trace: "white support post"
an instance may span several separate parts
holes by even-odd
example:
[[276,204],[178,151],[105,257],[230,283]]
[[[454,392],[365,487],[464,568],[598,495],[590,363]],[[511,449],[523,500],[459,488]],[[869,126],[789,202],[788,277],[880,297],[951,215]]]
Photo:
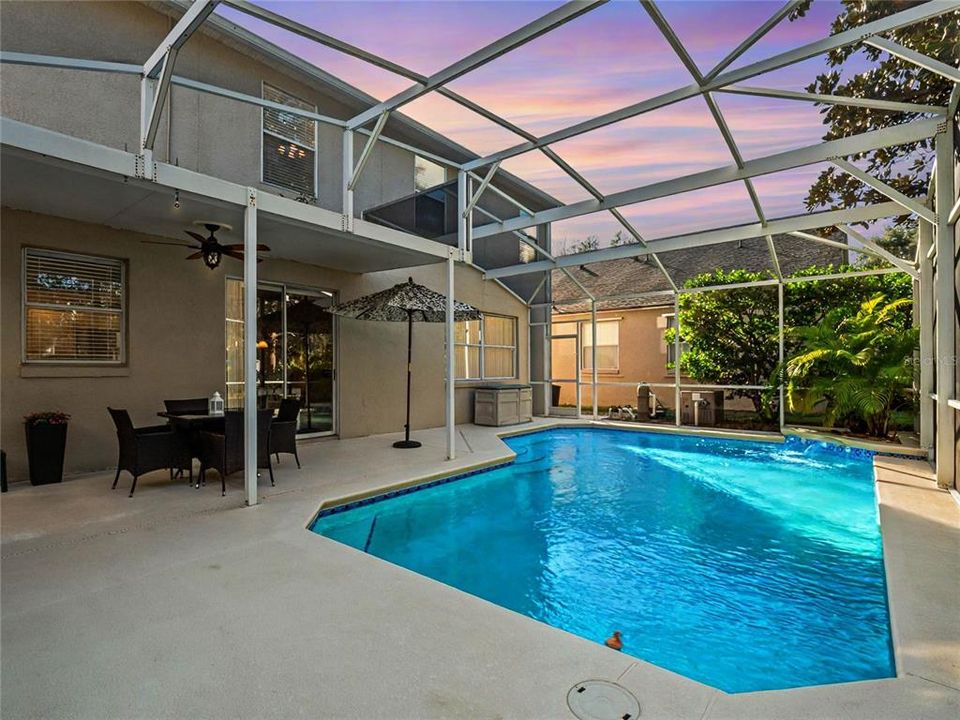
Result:
[[465,210],[468,204],[468,174],[461,169],[458,173],[457,198],[458,208],[457,216],[458,220],[458,247],[461,253],[466,252],[467,242],[467,235],[468,215]]
[[783,365],[785,358],[784,327],[784,286],[782,282],[777,283],[778,293],[778,350],[779,366],[780,370],[778,388],[779,386],[779,424],[780,430],[782,433],[785,425],[785,369]]
[[354,192],[349,183],[353,176],[354,134],[353,130],[345,129],[343,133],[342,150],[343,159],[342,166],[342,226],[345,231],[352,232],[354,225]]
[[937,397],[936,448],[936,468],[937,484],[942,488],[954,488],[956,482],[954,465],[955,429],[954,409],[948,404],[954,399],[956,366],[957,362],[955,341],[956,333],[955,241],[953,231],[949,223],[949,213],[954,200],[954,123],[948,119],[943,130],[935,138],[937,160],[936,175],[935,205],[937,218],[936,237],[937,244],[935,290],[936,316],[936,393]]
[[681,330],[679,308],[679,293],[674,293],[674,315],[675,323],[674,356],[675,414],[675,424],[678,428],[681,424],[681,384],[680,361],[680,351],[681,345],[680,336]]
[[931,395],[934,391],[934,306],[933,267],[930,250],[933,245],[933,225],[920,218],[918,222],[918,251],[919,271],[918,290],[916,298],[919,329],[919,380],[918,391],[920,447],[931,450],[934,444],[934,429],[936,409]]
[[157,79],[142,77],[140,83],[140,153],[143,158],[143,168],[142,175],[151,180],[153,176],[153,155],[152,148],[145,145],[154,108],[157,86]]
[[591,371],[592,413],[594,421],[598,419],[598,370],[597,366],[598,352],[597,319],[596,300],[591,298]]
[[243,361],[244,371],[244,484],[247,505],[252,506],[258,504],[257,437],[257,348],[257,310],[256,306],[257,290],[257,190],[253,188],[248,188],[248,197],[244,215],[244,252],[243,269],[244,295],[243,299],[244,319]]
[[454,299],[455,285],[455,264],[452,248],[446,262],[447,279],[445,321],[446,347],[446,400],[445,411],[447,460],[453,460],[456,456],[456,445],[455,426],[456,420],[455,397],[455,365],[454,361],[455,335]]

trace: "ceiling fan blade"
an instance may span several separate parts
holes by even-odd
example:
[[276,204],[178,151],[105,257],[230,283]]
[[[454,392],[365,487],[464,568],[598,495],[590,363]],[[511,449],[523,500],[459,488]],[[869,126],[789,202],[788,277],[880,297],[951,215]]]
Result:
[[[242,252],[245,246],[241,243],[237,244],[233,244],[225,245],[221,246],[226,249],[236,250]],[[270,251],[270,247],[266,245],[262,244],[258,244],[255,248],[259,251],[263,251],[265,252]]]
[[139,242],[146,244],[171,245],[170,246],[188,247],[189,248],[194,246],[190,244],[185,242],[170,242],[162,241],[142,240]]
[[222,253],[228,256],[243,261],[244,257],[243,253],[237,252],[232,250],[224,249]]
[[199,251],[187,256],[185,259],[189,260],[202,258],[204,254],[203,251]]
[[189,230],[185,230],[184,232],[198,241],[202,244],[206,243],[207,239],[195,232]]

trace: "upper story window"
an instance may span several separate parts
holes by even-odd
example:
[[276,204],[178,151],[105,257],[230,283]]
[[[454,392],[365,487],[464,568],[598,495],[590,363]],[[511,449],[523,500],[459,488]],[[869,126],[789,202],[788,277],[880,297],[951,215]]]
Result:
[[[605,320],[596,322],[597,342],[596,346],[597,354],[597,372],[619,372],[619,340],[620,320]],[[581,361],[581,367],[585,370],[593,370],[593,347],[592,324],[588,322],[581,322],[581,340],[582,344]]]
[[485,314],[481,320],[456,322],[455,327],[455,378],[476,380],[516,378],[517,374],[517,318]]
[[414,176],[415,190],[418,192],[443,184],[446,180],[446,172],[444,167],[439,164],[418,155],[415,155]]
[[[316,121],[285,111],[271,108],[262,108],[262,181],[312,198],[316,196],[316,152],[317,138]],[[263,83],[263,98],[273,102],[316,113],[316,107],[284,91]]]
[[24,248],[22,271],[23,309],[22,359],[24,363],[74,363],[119,365],[125,361],[126,266],[124,260],[30,248]]

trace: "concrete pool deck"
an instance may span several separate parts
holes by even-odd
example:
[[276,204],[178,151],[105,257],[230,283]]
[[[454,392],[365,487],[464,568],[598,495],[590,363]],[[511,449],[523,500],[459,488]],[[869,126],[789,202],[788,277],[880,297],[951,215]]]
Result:
[[157,472],[141,479],[134,499],[126,498],[127,478],[111,493],[112,472],[76,478],[55,486],[16,486],[0,498],[1,659],[0,713],[3,718],[415,718],[569,718],[565,695],[575,683],[592,677],[620,682],[639,698],[643,719],[792,718],[954,718],[960,715],[960,507],[948,493],[935,489],[927,463],[893,458],[876,461],[881,520],[900,676],[894,679],[779,691],[729,695],[514,613],[307,531],[304,527],[324,501],[358,495],[445,470],[452,472],[510,457],[497,428],[458,426],[458,460],[446,462],[442,429],[417,432],[424,448],[404,452],[389,447],[395,436],[303,442],[301,471],[287,457],[275,472],[277,487],[261,487],[261,505],[244,508],[240,474],[229,479],[227,497],[220,498],[218,482],[196,491]]

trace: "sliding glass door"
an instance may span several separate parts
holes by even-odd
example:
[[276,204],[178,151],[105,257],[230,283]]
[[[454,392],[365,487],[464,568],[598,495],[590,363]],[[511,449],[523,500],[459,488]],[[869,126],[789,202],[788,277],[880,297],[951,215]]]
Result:
[[[325,310],[333,304],[333,292],[316,289],[296,288],[280,284],[264,283],[257,287],[257,382],[258,408],[276,408],[284,397],[300,398],[302,409],[297,432],[303,434],[331,434],[335,432],[335,337],[333,317]],[[230,278],[227,282],[226,307],[226,346],[227,406],[233,408],[242,408],[244,390],[242,354],[243,328],[242,281]]]

